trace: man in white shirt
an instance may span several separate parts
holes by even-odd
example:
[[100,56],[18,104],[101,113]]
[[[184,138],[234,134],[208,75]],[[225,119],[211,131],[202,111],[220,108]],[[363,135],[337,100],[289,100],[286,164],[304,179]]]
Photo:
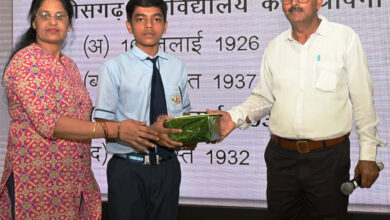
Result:
[[235,128],[245,129],[266,115],[270,114],[269,125],[271,139],[265,152],[265,158],[267,166],[267,200],[270,219],[345,219],[347,214],[348,198],[341,193],[340,188],[342,183],[349,180],[350,156],[350,145],[348,136],[354,121],[359,138],[360,158],[355,170],[355,176],[361,175],[361,187],[366,188],[370,187],[378,177],[379,173],[375,162],[377,147],[386,145],[385,141],[380,140],[376,128],[379,121],[375,112],[372,96],[372,86],[366,58],[359,38],[353,30],[343,25],[330,22],[316,13],[322,6],[322,0],[281,0],[284,12],[291,25],[290,29],[282,33],[270,42],[264,54],[261,69],[261,79],[245,102],[233,108],[228,112],[208,110],[208,113],[222,113],[221,128],[222,140]]

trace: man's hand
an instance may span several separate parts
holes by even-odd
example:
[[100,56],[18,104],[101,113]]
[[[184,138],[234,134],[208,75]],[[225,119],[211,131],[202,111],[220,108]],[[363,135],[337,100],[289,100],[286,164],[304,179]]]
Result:
[[168,134],[175,133],[180,133],[183,131],[180,129],[175,129],[165,128],[164,125],[166,120],[169,119],[173,118],[173,117],[166,115],[165,115],[152,125],[150,127],[155,131],[158,133],[159,140],[157,142],[158,145],[173,149],[174,148],[182,147],[183,145],[183,143],[174,141],[169,138],[168,135]]
[[220,120],[221,138],[218,140],[211,143],[218,143],[225,139],[234,129],[236,124],[233,122],[231,117],[229,113],[221,110],[213,111],[208,109],[206,110],[207,114],[217,114],[221,115]]
[[121,127],[119,137],[120,140],[123,141],[130,143],[133,147],[141,151],[146,151],[146,147],[150,147],[153,148],[155,144],[151,142],[153,141],[157,142],[159,140],[158,133],[154,130],[149,127],[146,126],[146,122],[142,122],[130,119],[120,122]]
[[361,183],[360,187],[363,188],[370,188],[377,178],[378,178],[379,174],[379,170],[377,165],[375,161],[371,161],[359,160],[359,161],[355,169],[355,177],[359,176],[360,174],[361,178]]

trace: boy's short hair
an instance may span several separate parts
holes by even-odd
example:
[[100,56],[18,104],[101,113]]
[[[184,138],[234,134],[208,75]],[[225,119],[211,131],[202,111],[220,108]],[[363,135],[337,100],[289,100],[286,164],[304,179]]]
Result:
[[163,0],[129,0],[126,6],[127,20],[131,23],[133,13],[134,13],[136,7],[156,7],[160,8],[163,14],[163,18],[165,23],[167,20],[167,7],[168,9],[167,3]]

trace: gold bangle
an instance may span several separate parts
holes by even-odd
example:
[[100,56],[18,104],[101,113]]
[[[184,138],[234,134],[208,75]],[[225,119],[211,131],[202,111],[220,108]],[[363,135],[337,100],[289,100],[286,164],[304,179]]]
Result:
[[117,125],[117,138],[120,139],[120,122],[118,122]]
[[107,128],[104,122],[100,122],[101,125],[103,129],[104,133],[104,137],[107,138],[108,138],[108,135]]
[[109,128],[106,123],[106,121],[103,122],[103,123],[106,129],[106,138],[110,139],[110,135],[109,131],[108,127]]
[[92,132],[92,139],[95,138],[96,126],[96,122],[94,122],[94,124]]

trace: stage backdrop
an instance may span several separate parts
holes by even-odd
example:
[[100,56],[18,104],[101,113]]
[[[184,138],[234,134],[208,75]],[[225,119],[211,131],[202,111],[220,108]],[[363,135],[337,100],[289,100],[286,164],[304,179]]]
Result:
[[[270,40],[290,26],[283,15],[280,0],[198,0],[172,1],[168,2],[168,30],[161,40],[161,48],[167,52],[180,58],[186,63],[189,73],[188,83],[193,114],[203,112],[206,108],[227,110],[244,101],[259,80],[259,71],[263,52]],[[265,207],[266,193],[266,168],[263,156],[265,147],[269,139],[269,132],[267,128],[268,118],[264,118],[259,123],[245,131],[236,130],[222,143],[214,145],[199,144],[195,151],[179,151],[178,155],[182,165],[181,204],[215,205],[230,206]],[[73,0],[76,16],[72,32],[69,34],[64,52],[75,60],[79,67],[86,86],[94,101],[98,80],[98,68],[107,59],[130,49],[134,41],[125,28],[126,14],[125,10],[126,0]],[[375,90],[374,95],[376,109],[381,121],[378,128],[383,139],[390,140],[390,130],[390,0],[324,0],[320,11],[328,20],[345,24],[351,27],[360,35],[367,56]],[[390,212],[390,168],[385,168],[374,186],[368,190],[357,189],[350,198],[350,211],[365,211]],[[106,175],[106,166],[110,156],[106,154],[104,140],[94,140],[91,150],[94,172],[103,196],[107,194]],[[27,15],[31,0],[13,1],[13,30],[14,42],[27,27]],[[359,149],[356,135],[353,130],[351,137],[351,177],[358,158]],[[390,167],[390,155],[389,148],[379,148],[377,159]],[[5,154],[4,145],[0,149],[1,154]],[[1,128],[7,128],[7,124],[2,124]]]

